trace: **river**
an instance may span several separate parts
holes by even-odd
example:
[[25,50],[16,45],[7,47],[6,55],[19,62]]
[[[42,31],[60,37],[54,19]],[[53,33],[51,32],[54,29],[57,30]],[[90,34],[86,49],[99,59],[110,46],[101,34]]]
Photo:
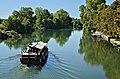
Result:
[[[0,79],[116,79],[120,78],[120,65],[119,67],[120,59],[120,53],[119,49],[112,47],[112,45],[111,45],[105,41],[97,40],[93,40],[89,35],[85,34],[84,34],[82,30],[80,31],[60,30],[47,30],[49,31],[40,32],[36,32],[32,34],[28,35],[26,35],[21,39],[13,39],[1,40],[0,47]],[[33,41],[34,40],[40,41],[41,40],[48,43],[48,50],[49,48],[48,54],[48,58],[46,64],[41,68],[33,66],[32,67],[28,67],[20,63],[19,56],[20,52],[24,49],[27,44]]]

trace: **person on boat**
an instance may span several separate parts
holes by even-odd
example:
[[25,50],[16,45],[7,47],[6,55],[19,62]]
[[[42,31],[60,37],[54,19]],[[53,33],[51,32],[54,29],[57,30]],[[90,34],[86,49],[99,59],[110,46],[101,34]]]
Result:
[[30,50],[28,46],[26,49],[26,52],[30,52],[28,51]]

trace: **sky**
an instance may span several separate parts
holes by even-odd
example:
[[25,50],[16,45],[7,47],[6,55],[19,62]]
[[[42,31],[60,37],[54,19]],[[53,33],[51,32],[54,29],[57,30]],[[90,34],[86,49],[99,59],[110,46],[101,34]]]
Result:
[[[87,0],[3,0],[1,1],[0,2],[0,18],[4,19],[9,18],[7,17],[13,14],[11,13],[15,10],[18,10],[16,11],[20,10],[21,7],[29,7],[33,8],[33,10],[37,7],[41,7],[47,9],[52,13],[54,13],[59,10],[62,9],[66,10],[69,14],[70,16],[75,18],[79,18],[79,14],[80,14],[79,10],[79,6],[83,4],[84,5],[85,5],[85,1]],[[107,4],[111,4],[114,0],[106,0]]]

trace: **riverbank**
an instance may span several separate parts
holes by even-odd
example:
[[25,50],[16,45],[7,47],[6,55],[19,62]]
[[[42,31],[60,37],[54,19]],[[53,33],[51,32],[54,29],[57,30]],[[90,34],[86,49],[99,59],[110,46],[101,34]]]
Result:
[[105,35],[104,33],[97,31],[93,33],[92,36],[95,37],[103,38],[105,40],[109,42],[114,46],[116,46],[120,48],[120,38],[112,37],[108,35]]
[[11,39],[18,38],[22,38],[22,35],[17,33],[18,32],[12,31],[14,30],[9,31],[5,31],[0,29],[0,39],[4,39],[13,38]]

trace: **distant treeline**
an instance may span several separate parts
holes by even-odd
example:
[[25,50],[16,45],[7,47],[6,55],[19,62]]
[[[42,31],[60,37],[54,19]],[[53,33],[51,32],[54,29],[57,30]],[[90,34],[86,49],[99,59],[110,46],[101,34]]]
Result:
[[72,29],[81,28],[81,24],[79,19],[75,19],[69,16],[68,12],[62,9],[59,10],[55,13],[54,14],[49,12],[47,9],[40,8],[36,8],[34,12],[33,9],[30,7],[20,7],[22,8],[18,11],[14,10],[12,14],[12,15],[9,16],[8,19],[2,20],[1,18],[0,21],[0,33],[1,31],[0,35],[4,34],[8,34],[8,32],[12,34],[10,35],[13,35],[17,33],[20,34],[30,33],[36,31],[36,30],[47,29]]
[[80,7],[80,12],[81,10],[80,17],[81,22],[83,25],[83,27],[89,31],[93,31],[92,32],[96,30],[99,31],[103,32],[105,34],[109,35],[113,37],[120,37],[120,1],[118,0],[114,1],[111,5],[106,5],[106,0],[86,0],[86,6],[82,5]]

